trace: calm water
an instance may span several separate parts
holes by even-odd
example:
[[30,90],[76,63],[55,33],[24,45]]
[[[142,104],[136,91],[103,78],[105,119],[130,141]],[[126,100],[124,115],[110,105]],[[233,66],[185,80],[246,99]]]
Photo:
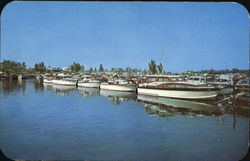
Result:
[[149,97],[137,95],[133,93],[113,92],[87,88],[79,88],[50,85],[44,85],[34,80],[27,80],[25,81],[11,81],[13,82],[0,81],[0,147],[4,154],[13,159],[30,159],[49,160],[55,159],[72,160],[78,159],[85,160],[189,160],[211,160],[230,161],[238,160],[244,157],[248,149],[249,135],[249,128],[248,116],[243,114],[247,111],[229,111],[226,109],[220,109],[211,103],[197,102],[180,100]]

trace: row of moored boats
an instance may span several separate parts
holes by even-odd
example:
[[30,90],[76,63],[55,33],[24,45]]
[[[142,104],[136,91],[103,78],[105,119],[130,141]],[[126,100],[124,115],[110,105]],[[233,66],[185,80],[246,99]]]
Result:
[[128,92],[137,92],[138,94],[145,95],[161,97],[175,98],[182,99],[199,99],[197,100],[206,99],[212,99],[216,98],[219,94],[231,94],[234,90],[234,86],[231,84],[209,84],[203,81],[202,78],[197,79],[197,77],[191,77],[188,79],[184,79],[176,75],[148,75],[143,78],[145,79],[139,79],[133,78],[129,79],[121,78],[111,78],[105,80],[99,77],[94,77],[90,75],[83,75],[79,77],[69,76],[52,76],[46,75],[42,78],[44,83],[50,83],[60,85],[75,86],[80,87],[99,88],[103,90],[121,91]]

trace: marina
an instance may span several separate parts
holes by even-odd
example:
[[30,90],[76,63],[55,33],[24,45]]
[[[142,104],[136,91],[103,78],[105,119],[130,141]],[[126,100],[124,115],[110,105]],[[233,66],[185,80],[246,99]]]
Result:
[[[22,81],[16,80],[8,80],[0,81],[0,94],[1,98],[0,119],[1,132],[0,137],[1,142],[0,144],[2,152],[10,158],[15,159],[21,158],[29,160],[34,158],[47,160],[56,159],[71,159],[75,160],[82,159],[92,159],[99,160],[105,158],[108,160],[118,160],[122,159],[131,160],[138,160],[136,159],[149,160],[160,159],[167,156],[174,160],[182,160],[187,157],[195,160],[200,157],[204,160],[204,155],[210,154],[209,160],[233,160],[241,158],[245,155],[248,148],[248,122],[249,110],[235,104],[232,109],[227,102],[223,101],[217,104],[213,101],[201,101],[149,96],[137,94],[136,92],[126,92],[84,87],[80,87],[47,83],[42,83],[36,79],[27,79]],[[64,153],[65,149],[65,145],[72,150],[68,153]],[[234,153],[228,153],[228,151],[234,151]],[[199,146],[202,142],[203,148]],[[174,150],[173,146],[179,150]]]

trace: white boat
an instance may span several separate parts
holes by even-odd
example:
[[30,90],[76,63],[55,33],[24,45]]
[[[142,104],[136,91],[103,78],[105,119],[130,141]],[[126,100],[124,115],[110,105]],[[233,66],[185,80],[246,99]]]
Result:
[[53,83],[53,78],[51,77],[44,77],[43,79],[43,83]]
[[64,78],[60,79],[53,79],[52,82],[53,84],[62,85],[72,86],[76,86],[77,82],[77,80],[70,78]]
[[223,75],[221,75],[219,79],[218,77],[215,81],[212,81],[211,77],[210,80],[208,77],[200,76],[192,76],[188,78],[187,82],[192,83],[203,85],[208,85],[221,89],[218,92],[218,94],[229,94],[233,93],[234,90],[233,83],[232,79],[230,77],[226,77]]
[[53,74],[46,73],[46,74],[41,76],[43,79],[42,78],[43,82],[44,83],[53,83],[53,79],[55,79],[55,76],[51,75]]
[[101,82],[98,80],[94,79],[93,80],[91,76],[85,76],[85,77],[77,82],[77,86],[82,87],[98,88],[100,87]]
[[139,94],[155,96],[172,98],[187,99],[213,99],[219,94],[220,88],[216,88],[212,86],[198,85],[190,83],[184,82],[166,82],[168,83],[163,83],[158,85],[154,85],[150,84],[149,85],[145,84],[144,85],[137,88],[138,95]]
[[55,90],[68,91],[72,91],[76,90],[76,87],[72,86],[68,86],[56,84],[52,84],[53,89]]
[[121,91],[128,92],[135,92],[137,88],[137,85],[131,82],[130,82],[123,80],[116,80],[116,81],[105,83],[101,83],[100,85],[100,89],[105,90]]
[[183,81],[185,80],[178,75],[147,75],[145,76],[145,80],[144,82],[139,84],[139,88],[140,86],[151,85],[156,86],[162,84],[162,83],[171,82]]

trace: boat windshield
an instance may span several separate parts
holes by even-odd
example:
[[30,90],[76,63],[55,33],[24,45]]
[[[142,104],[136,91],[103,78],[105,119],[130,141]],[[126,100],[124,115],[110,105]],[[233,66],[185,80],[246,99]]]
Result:
[[151,82],[156,81],[156,78],[150,77],[152,78],[147,78],[147,80]]
[[165,81],[169,81],[169,78],[159,78],[159,81],[164,82]]

